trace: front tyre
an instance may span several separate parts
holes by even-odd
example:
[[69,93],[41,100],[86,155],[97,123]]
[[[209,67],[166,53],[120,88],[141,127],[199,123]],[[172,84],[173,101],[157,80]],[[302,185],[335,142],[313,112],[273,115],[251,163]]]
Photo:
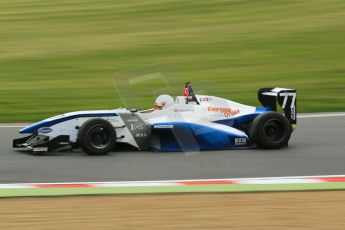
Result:
[[116,132],[114,128],[108,121],[101,119],[92,119],[85,122],[80,128],[78,134],[78,144],[87,154],[92,155],[104,155],[113,150],[115,146],[116,142]]
[[290,124],[286,117],[276,112],[266,112],[259,115],[255,118],[251,127],[250,134],[251,138],[252,138],[259,148],[268,149],[278,149],[287,146],[291,135],[292,129]]

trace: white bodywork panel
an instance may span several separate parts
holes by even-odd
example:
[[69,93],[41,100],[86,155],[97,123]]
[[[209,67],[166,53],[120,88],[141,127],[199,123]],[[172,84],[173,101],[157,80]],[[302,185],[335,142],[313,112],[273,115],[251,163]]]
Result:
[[[147,125],[151,126],[159,123],[176,122],[188,122],[223,130],[223,131],[235,133],[244,136],[248,136],[243,132],[231,127],[219,124],[213,123],[212,122],[221,120],[234,118],[245,115],[255,113],[256,107],[249,106],[241,104],[225,99],[213,96],[201,95],[195,95],[199,103],[193,102],[186,103],[186,96],[180,96],[176,97],[175,103],[169,107],[158,110],[154,110],[150,112],[135,112],[136,116],[140,117]],[[117,142],[127,143],[135,147],[139,148],[135,137],[133,137],[133,130],[142,127],[128,127],[128,125],[122,118],[121,114],[132,114],[128,109],[116,109],[114,110],[104,110],[84,111],[68,113],[56,116],[42,121],[54,125],[49,126],[52,131],[42,133],[38,132],[38,134],[47,136],[51,139],[60,135],[69,135],[70,141],[75,143],[77,140],[78,130],[87,120],[97,118],[105,119],[113,125],[116,130],[117,138]]]
[[233,118],[244,115],[253,113],[256,111],[256,107],[249,106],[237,103],[232,101],[217,97],[212,96],[208,96],[196,95],[197,98],[200,104],[192,103],[186,104],[186,97],[182,96],[178,96],[176,99],[175,104],[167,108],[160,110],[156,110],[150,113],[142,113],[141,115],[148,123],[153,124],[160,122],[170,122],[183,121],[187,122],[198,121],[207,121],[211,122],[219,120]]

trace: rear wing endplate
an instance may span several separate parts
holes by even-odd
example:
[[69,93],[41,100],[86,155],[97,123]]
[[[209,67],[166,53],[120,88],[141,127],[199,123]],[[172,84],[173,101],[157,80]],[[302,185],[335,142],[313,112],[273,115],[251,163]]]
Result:
[[261,88],[258,92],[258,99],[260,102],[264,107],[270,107],[275,111],[277,111],[277,101],[279,105],[284,111],[285,115],[285,116],[289,121],[293,128],[295,128],[297,123],[297,109],[296,111],[297,94],[295,89],[279,88]]

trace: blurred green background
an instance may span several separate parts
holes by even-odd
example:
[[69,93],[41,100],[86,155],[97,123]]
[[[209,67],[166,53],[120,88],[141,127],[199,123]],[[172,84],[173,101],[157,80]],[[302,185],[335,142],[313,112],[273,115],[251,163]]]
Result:
[[[61,0],[57,1],[23,0],[0,1],[0,121],[32,121],[69,111],[93,109],[111,109],[123,105],[114,87],[114,74],[119,71],[129,70],[156,63],[168,63],[174,66],[179,76],[177,80],[176,94],[181,94],[184,81],[200,82],[211,79],[217,87],[207,88],[207,93],[225,97],[246,104],[258,105],[256,92],[259,87],[275,86],[296,88],[298,92],[298,112],[331,111],[345,111],[345,0],[229,0],[225,1],[181,0],[150,0],[144,1],[122,0]],[[138,107],[149,107],[153,104],[152,89],[160,86],[156,84],[143,84],[141,98]]]

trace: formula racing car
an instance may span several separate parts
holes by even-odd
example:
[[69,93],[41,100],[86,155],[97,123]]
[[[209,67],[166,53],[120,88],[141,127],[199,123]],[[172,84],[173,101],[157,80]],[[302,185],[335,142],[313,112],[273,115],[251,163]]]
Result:
[[[71,112],[46,119],[42,121],[31,125],[20,130],[20,134],[31,134],[28,136],[13,140],[13,147],[29,149],[35,152],[60,151],[72,150],[76,148],[80,148],[90,155],[102,155],[116,149],[120,143],[129,145],[138,150],[181,151],[190,151],[251,148],[276,149],[287,146],[292,132],[296,126],[296,90],[283,88],[263,88],[258,91],[258,99],[264,107],[256,107],[245,105],[226,99],[214,96],[196,95],[189,81],[185,86],[183,96],[178,96],[174,99],[168,95],[161,95],[155,100],[154,108],[142,111],[123,109]],[[280,107],[283,114],[276,111]]]

